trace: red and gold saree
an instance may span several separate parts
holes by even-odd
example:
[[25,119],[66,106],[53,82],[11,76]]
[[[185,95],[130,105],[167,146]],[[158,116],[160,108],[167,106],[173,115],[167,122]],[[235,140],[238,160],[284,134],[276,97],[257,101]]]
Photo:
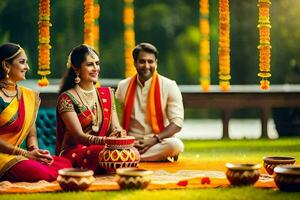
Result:
[[109,88],[105,87],[100,87],[102,88],[97,88],[98,99],[100,100],[101,113],[101,117],[100,128],[98,133],[92,133],[91,129],[92,127],[92,116],[91,111],[95,114],[96,110],[88,108],[80,102],[68,91],[61,94],[58,100],[57,109],[57,127],[56,150],[56,154],[67,158],[71,161],[74,167],[78,167],[91,169],[94,171],[96,170],[98,162],[98,156],[99,152],[103,149],[104,145],[95,145],[85,146],[81,144],[65,144],[64,141],[65,134],[67,133],[67,129],[60,115],[62,112],[75,111],[80,122],[83,132],[87,134],[92,134],[98,136],[106,136],[111,124],[112,102],[111,92]]

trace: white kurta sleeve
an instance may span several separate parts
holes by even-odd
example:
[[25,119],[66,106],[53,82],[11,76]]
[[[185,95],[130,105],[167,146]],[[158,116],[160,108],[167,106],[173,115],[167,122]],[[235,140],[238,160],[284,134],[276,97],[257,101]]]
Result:
[[182,96],[180,91],[175,81],[172,81],[170,85],[169,84],[167,103],[167,116],[170,122],[172,122],[176,124],[177,126],[182,127],[183,122],[184,118],[184,112]]

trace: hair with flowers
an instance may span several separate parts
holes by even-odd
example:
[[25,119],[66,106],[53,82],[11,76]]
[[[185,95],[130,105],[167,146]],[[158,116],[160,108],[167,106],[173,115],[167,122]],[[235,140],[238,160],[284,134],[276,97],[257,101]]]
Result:
[[94,49],[88,45],[84,44],[81,44],[72,49],[72,50],[69,55],[67,61],[67,67],[68,69],[62,80],[62,85],[61,85],[59,93],[61,93],[70,89],[74,87],[76,84],[74,81],[75,77],[77,76],[75,72],[75,69],[79,69],[80,68],[82,63],[87,60],[86,59],[87,55],[95,54],[98,56],[99,56],[98,52]]

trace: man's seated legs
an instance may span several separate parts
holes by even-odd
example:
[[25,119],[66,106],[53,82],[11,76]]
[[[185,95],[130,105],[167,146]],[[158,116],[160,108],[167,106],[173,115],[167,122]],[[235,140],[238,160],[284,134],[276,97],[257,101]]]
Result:
[[180,139],[173,137],[169,138],[167,138],[163,139],[161,143],[158,143],[153,146],[147,150],[144,154],[141,155],[141,161],[163,161],[167,160],[168,157],[172,157],[180,155],[178,154],[184,151],[184,146],[183,142]]

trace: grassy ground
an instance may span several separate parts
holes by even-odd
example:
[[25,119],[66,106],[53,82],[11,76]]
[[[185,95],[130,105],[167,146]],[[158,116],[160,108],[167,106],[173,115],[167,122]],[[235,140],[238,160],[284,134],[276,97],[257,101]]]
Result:
[[[243,187],[239,188],[228,188],[206,189],[190,189],[141,191],[142,190],[132,191],[93,192],[72,192],[66,193],[62,192],[58,193],[23,194],[4,195],[0,195],[0,199],[20,199],[24,200],[29,199],[62,199],[83,200],[95,199],[100,200],[107,199],[114,200],[145,199],[185,199],[183,200],[190,199],[237,199],[241,200],[256,199],[300,199],[300,192],[282,192],[276,189],[261,189],[249,187]],[[215,162],[219,162],[221,166],[226,162],[243,162],[262,163],[262,159],[264,156],[277,155],[296,156],[298,166],[300,163],[300,138],[282,138],[284,139],[270,140],[265,139],[259,140],[225,140],[203,141],[184,141],[185,145],[185,153],[182,154],[180,159],[189,160],[196,160],[202,162],[210,161]]]

